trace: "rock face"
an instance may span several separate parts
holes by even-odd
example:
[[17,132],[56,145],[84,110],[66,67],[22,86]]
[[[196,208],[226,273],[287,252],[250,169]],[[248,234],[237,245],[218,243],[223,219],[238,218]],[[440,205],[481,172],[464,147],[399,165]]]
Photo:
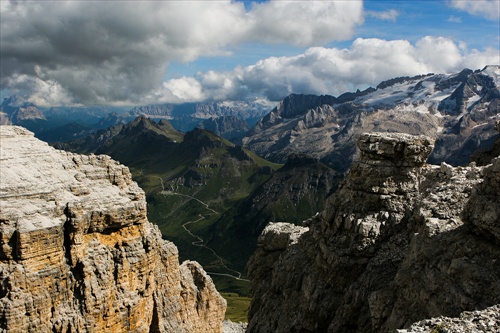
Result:
[[[242,200],[233,208],[224,214],[215,222],[213,236],[209,243],[214,250],[231,254],[231,261],[238,264],[238,269],[244,270],[250,256],[255,252],[257,239],[269,221],[285,221],[300,225],[306,220],[323,210],[326,198],[336,190],[341,178],[331,169],[311,157],[299,155],[291,155],[285,165],[276,171],[261,185],[246,198]],[[231,244],[226,240],[232,240]]]
[[353,165],[346,180],[332,197],[324,212],[309,222],[309,230],[281,225],[279,229],[273,224],[263,231],[257,251],[248,264],[253,300],[250,310],[248,332],[393,332],[425,318],[442,316],[456,317],[463,311],[480,310],[500,303],[500,235],[499,231],[500,183],[500,157],[485,167],[452,167],[446,164],[435,166],[424,164],[434,145],[433,139],[423,136],[373,133],[360,135],[358,142],[359,158]]
[[34,138],[32,133],[20,127],[0,126],[0,309],[0,331],[15,332],[221,332],[226,303],[216,290],[211,279],[196,262],[188,261],[179,266],[177,249],[173,243],[163,240],[157,227],[147,221],[144,192],[132,181],[129,169],[105,156],[84,156],[56,150]]
[[240,118],[235,116],[222,116],[220,117],[212,117],[204,121],[198,125],[198,128],[205,129],[213,132],[216,134],[233,142],[238,142],[246,133],[249,129],[247,122]]
[[[490,161],[497,156],[500,156],[500,135],[497,135],[497,137],[491,149],[486,151],[480,151],[476,152],[472,158],[473,161],[479,165],[483,165],[483,166],[488,164],[492,162]],[[500,120],[496,120],[496,129],[499,133],[500,131]]]

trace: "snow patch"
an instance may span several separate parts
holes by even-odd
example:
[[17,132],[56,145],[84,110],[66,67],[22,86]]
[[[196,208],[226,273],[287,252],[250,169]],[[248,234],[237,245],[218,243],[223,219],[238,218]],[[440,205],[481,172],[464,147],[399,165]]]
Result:
[[[401,83],[372,92],[364,96],[358,97],[354,103],[361,104],[377,108],[378,107],[396,104],[398,109],[402,111],[413,110],[423,113],[429,113],[430,109],[436,110],[441,101],[447,98],[456,90],[460,83],[458,83],[444,90],[436,90],[436,77],[431,77],[420,81],[414,80]],[[415,90],[417,83],[421,86],[419,89]],[[447,77],[443,75],[443,80]],[[455,105],[450,103],[453,108]]]
[[473,96],[467,100],[466,108],[468,109],[472,107],[474,104],[475,103],[481,99],[481,96],[479,95],[475,95]]
[[491,66],[487,66],[483,69],[482,73],[487,75],[493,78],[494,82],[495,82],[496,86],[500,86],[500,65],[489,65]]

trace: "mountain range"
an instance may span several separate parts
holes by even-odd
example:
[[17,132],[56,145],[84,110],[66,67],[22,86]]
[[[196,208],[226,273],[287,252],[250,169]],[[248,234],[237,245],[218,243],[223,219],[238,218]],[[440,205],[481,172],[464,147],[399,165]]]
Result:
[[269,111],[270,103],[258,100],[249,102],[239,101],[232,101],[205,103],[164,104],[150,105],[135,107],[126,114],[133,117],[144,116],[157,120],[162,119],[167,119],[177,128],[182,131],[187,131],[195,127],[204,120],[212,118],[227,117],[235,117],[249,121],[247,125],[253,125],[263,116]]
[[[146,191],[150,208],[150,219],[171,235],[181,249],[181,256],[186,253],[218,270],[217,258],[203,262],[203,248],[191,245],[193,236],[186,232],[182,224],[195,220],[199,214],[205,215],[202,223],[193,226],[207,245],[221,253],[231,267],[241,272],[254,248],[257,237],[269,221],[287,221],[299,224],[323,209],[324,200],[335,191],[344,173],[356,157],[356,141],[361,133],[369,131],[425,134],[436,140],[435,148],[429,159],[433,163],[468,164],[474,152],[489,149],[498,136],[494,126],[500,110],[500,66],[489,66],[480,71],[465,70],[456,74],[433,74],[397,78],[382,82],[377,87],[338,96],[290,95],[257,122],[241,141],[244,148],[237,146],[217,135],[232,133],[233,140],[244,133],[246,123],[234,114],[244,106],[240,103],[188,104],[182,106],[162,105],[135,108],[128,114],[144,114],[127,124],[120,124],[67,143],[57,143],[56,147],[82,153],[107,154],[130,167],[135,178]],[[185,133],[178,131],[167,119],[184,116],[206,117],[201,127],[212,130],[195,129]],[[123,115],[109,114],[109,123],[124,119]],[[163,118],[157,123],[144,115]],[[244,254],[236,256],[238,245]],[[264,157],[268,162],[257,157],[252,152]]]
[[41,107],[25,101],[16,95],[4,99],[0,107],[0,124],[10,124],[23,126],[34,132],[37,137],[48,142],[62,142],[82,138],[101,129],[106,129],[111,126],[129,123],[141,115],[156,120],[168,120],[177,129],[184,132],[197,128],[206,128],[225,138],[235,142],[240,140],[259,119],[268,112],[272,105],[268,102],[258,100],[250,102],[237,101],[203,103],[165,104],[138,106],[131,109],[124,107],[94,106],[73,106]]
[[455,74],[431,74],[395,78],[382,82],[376,87],[354,92],[348,92],[336,97],[292,94],[279,103],[275,108],[269,102],[251,101],[169,104],[138,106],[131,109],[106,107],[60,107],[44,108],[23,102],[14,96],[3,101],[0,112],[1,123],[20,124],[33,131],[37,137],[50,142],[71,140],[114,125],[128,123],[140,115],[157,120],[168,120],[177,130],[185,132],[197,127],[207,129],[235,143],[240,143],[261,156],[274,162],[283,163],[291,153],[308,154],[320,159],[324,163],[342,172],[348,168],[355,152],[355,140],[363,131],[402,132],[413,134],[426,134],[436,139],[436,148],[430,157],[430,162],[437,163],[443,161],[455,165],[468,164],[472,153],[479,149],[488,149],[492,144],[496,133],[493,129],[500,105],[500,66],[494,65],[474,71],[467,69]]
[[[404,258],[402,254],[413,251],[432,258],[437,250],[431,246],[435,239],[451,242],[478,242],[478,248],[491,246],[474,236],[476,228],[496,231],[489,214],[482,226],[472,226],[479,213],[479,198],[464,214],[474,215],[474,219],[460,215],[472,187],[495,196],[494,190],[480,187],[482,177],[497,182],[499,164],[486,168],[486,177],[476,165],[488,165],[498,155],[500,144],[500,66],[488,66],[481,70],[467,70],[453,74],[431,74],[390,79],[375,87],[338,96],[290,95],[248,129],[253,116],[264,110],[241,103],[221,103],[144,106],[128,111],[101,113],[99,108],[60,108],[60,119],[55,108],[48,110],[29,104],[21,104],[13,98],[4,100],[0,114],[5,122],[22,122],[48,141],[56,148],[86,154],[105,154],[129,167],[133,177],[146,192],[148,220],[159,226],[163,236],[176,242],[181,259],[198,259],[212,277],[219,291],[249,293],[245,267],[250,256],[257,250],[248,267],[253,301],[248,332],[269,331],[274,324],[281,331],[355,331],[360,328],[375,332],[380,329],[408,326],[412,321],[442,312],[423,311],[410,313],[412,298],[423,304],[427,299],[394,293],[386,288],[385,281],[410,291],[408,271],[426,264],[410,255]],[[448,307],[446,296],[440,298],[443,304],[432,304],[452,316],[458,315],[458,307]],[[443,280],[427,276],[427,271],[416,271],[421,279],[436,284]],[[461,260],[459,246],[446,260]],[[462,281],[458,273],[452,276],[460,285]],[[392,304],[394,310],[387,312],[384,304]],[[422,286],[430,296],[436,290]],[[69,115],[70,123],[63,123],[64,114]],[[333,284],[331,267],[337,267]],[[267,223],[289,221],[292,225]],[[413,250],[412,242],[423,248]],[[443,284],[452,292],[452,284]],[[439,166],[425,165],[426,160]],[[455,169],[448,164],[464,166]]]
[[284,162],[290,153],[300,153],[312,155],[337,170],[344,171],[349,167],[356,152],[355,143],[361,133],[373,131],[382,132],[400,132],[418,135],[425,134],[436,139],[436,147],[429,159],[433,163],[445,162],[455,165],[463,165],[469,163],[471,154],[479,149],[489,149],[497,135],[494,129],[495,120],[499,118],[500,104],[500,66],[488,66],[483,69],[474,71],[466,69],[456,74],[431,74],[397,78],[382,82],[377,87],[338,96],[290,95],[268,114],[259,121],[256,125],[242,140],[244,146],[265,158],[275,162]]

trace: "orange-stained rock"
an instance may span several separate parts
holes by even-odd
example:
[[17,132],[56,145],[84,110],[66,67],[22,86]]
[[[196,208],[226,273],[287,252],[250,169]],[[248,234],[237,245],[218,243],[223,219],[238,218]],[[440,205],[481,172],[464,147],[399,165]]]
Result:
[[163,240],[159,229],[147,220],[145,194],[132,179],[129,169],[106,156],[83,156],[56,150],[35,138],[32,133],[20,127],[0,126],[0,331],[15,332],[221,332],[226,303],[216,290],[211,279],[196,262],[189,262],[179,265],[177,249],[173,243]]

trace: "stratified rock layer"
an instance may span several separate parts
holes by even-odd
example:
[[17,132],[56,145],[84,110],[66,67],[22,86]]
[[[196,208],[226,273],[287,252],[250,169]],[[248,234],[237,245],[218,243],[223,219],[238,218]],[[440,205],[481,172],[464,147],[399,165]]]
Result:
[[147,221],[145,193],[132,181],[129,169],[105,156],[83,156],[56,150],[34,138],[32,133],[20,127],[0,126],[0,331],[15,332],[221,332],[226,303],[216,290],[211,279],[197,263],[188,261],[179,266],[177,249],[173,243],[163,240],[157,227]]
[[[455,168],[443,163],[440,167],[424,164],[433,146],[433,140],[423,136],[372,133],[361,135],[358,144],[360,158],[352,167],[347,178],[327,205],[328,209],[310,222],[308,231],[285,225],[270,225],[263,233],[257,250],[248,265],[253,297],[249,318],[248,332],[393,332],[425,318],[442,316],[457,317],[462,311],[483,309],[500,303],[500,242],[499,224],[500,190],[500,157],[484,168],[475,166]],[[280,241],[290,239],[290,235],[295,235],[292,241]]]

